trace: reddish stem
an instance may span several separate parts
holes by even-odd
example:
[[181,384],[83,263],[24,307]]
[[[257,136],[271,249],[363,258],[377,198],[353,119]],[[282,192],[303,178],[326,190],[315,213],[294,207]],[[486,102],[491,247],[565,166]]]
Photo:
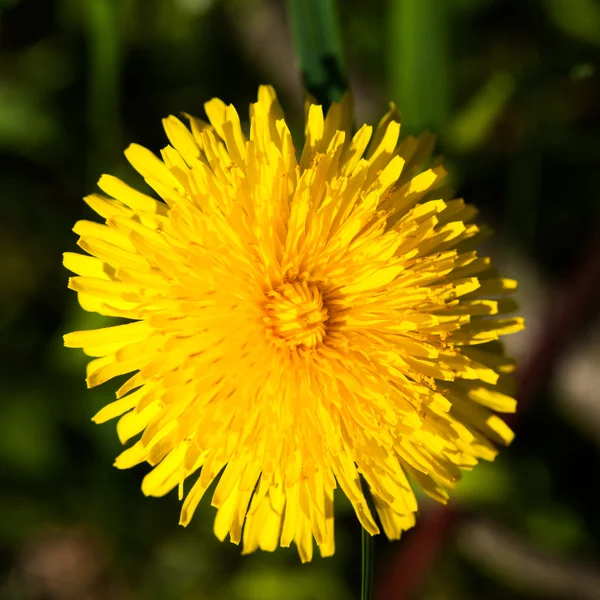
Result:
[[420,586],[423,575],[430,571],[442,542],[448,530],[457,517],[457,513],[448,506],[435,506],[422,515],[416,529],[406,534],[408,538],[405,544],[399,543],[398,550],[388,571],[380,586],[376,588],[374,596],[375,600],[407,600],[415,589]]

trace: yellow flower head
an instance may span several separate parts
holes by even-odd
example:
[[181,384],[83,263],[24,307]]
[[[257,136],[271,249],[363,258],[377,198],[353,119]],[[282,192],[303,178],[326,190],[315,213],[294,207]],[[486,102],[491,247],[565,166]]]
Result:
[[[126,324],[65,335],[65,344],[96,358],[89,363],[86,381],[91,388],[121,374],[134,373],[117,392],[117,399],[93,417],[99,423],[121,415],[116,428],[123,442],[141,433],[141,437],[115,460],[119,469],[146,462],[153,467],[141,484],[145,495],[161,496],[178,486],[183,503],[180,524],[187,525],[205,491],[220,474],[212,499],[217,511],[214,528],[216,537],[243,544],[244,553],[296,543],[303,562],[312,559],[314,536],[322,556],[334,553],[334,489],[339,486],[353,506],[362,526],[373,535],[381,528],[392,540],[414,524],[417,504],[411,487],[416,484],[432,497],[444,503],[462,471],[496,455],[494,443],[509,443],[513,433],[493,411],[514,412],[516,403],[510,395],[512,362],[504,356],[498,336],[520,330],[522,319],[498,316],[516,308],[503,294],[515,290],[516,282],[500,278],[488,260],[471,250],[484,233],[472,222],[476,211],[443,187],[444,169],[431,163],[432,136],[399,140],[400,120],[393,105],[374,131],[365,124],[353,136],[350,98],[332,106],[325,117],[318,104],[308,108],[305,144],[299,157],[272,87],[261,87],[250,112],[249,139],[244,135],[236,109],[215,98],[204,106],[211,124],[187,115],[188,127],[172,115],[163,122],[170,143],[158,157],[143,147],[130,145],[125,156],[161,199],[157,200],[106,174],[98,182],[104,193],[85,200],[107,223],[80,221],[75,226],[81,248],[92,256],[65,253],[65,266],[78,275],[69,281],[84,309],[132,321]],[[193,476],[193,486],[183,491],[188,476]],[[374,512],[365,499],[370,492]]]

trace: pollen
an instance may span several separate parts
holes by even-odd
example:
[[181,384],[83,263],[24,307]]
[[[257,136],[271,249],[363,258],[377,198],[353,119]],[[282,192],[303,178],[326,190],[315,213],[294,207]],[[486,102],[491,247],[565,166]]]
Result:
[[267,294],[268,300],[265,306],[265,314],[264,321],[270,334],[277,345],[293,349],[300,347],[306,349],[314,348],[323,342],[327,332],[327,323],[329,319],[329,312],[325,305],[323,295],[318,286],[304,281],[300,281],[292,283],[286,283]]

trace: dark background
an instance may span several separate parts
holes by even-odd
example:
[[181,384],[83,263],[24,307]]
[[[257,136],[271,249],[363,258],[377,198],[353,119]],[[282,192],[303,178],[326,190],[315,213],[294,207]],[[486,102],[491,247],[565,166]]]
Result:
[[[113,423],[95,427],[89,418],[113,397],[115,386],[85,391],[83,353],[62,349],[62,333],[104,325],[105,319],[83,312],[66,286],[68,274],[61,266],[61,252],[75,250],[75,220],[92,216],[80,197],[93,192],[101,172],[131,178],[121,151],[134,140],[156,151],[167,143],[159,118],[185,111],[203,116],[203,102],[216,95],[236,105],[243,119],[260,83],[272,83],[278,90],[295,134],[302,134],[302,94],[282,2],[217,0],[0,0],[0,598],[10,600],[168,599],[293,600],[358,598],[360,571],[360,525],[342,501],[337,504],[336,556],[301,565],[294,549],[241,557],[239,547],[217,542],[212,533],[214,510],[206,497],[188,529],[177,526],[179,505],[174,493],[161,500],[144,498],[139,488],[145,467],[121,473],[110,465],[120,450]],[[477,205],[498,233],[488,250],[506,274],[521,280],[520,302],[529,328],[509,341],[510,351],[518,357],[522,384],[517,440],[492,464],[481,465],[459,486],[449,510],[441,511],[425,500],[418,527],[393,544],[378,537],[374,598],[419,598],[437,600],[561,598],[567,600],[600,598],[600,481],[598,445],[600,437],[600,323],[598,319],[600,256],[600,3],[592,0],[341,0],[341,30],[359,121],[376,121],[393,98],[405,114],[404,131],[434,130],[459,194]]]

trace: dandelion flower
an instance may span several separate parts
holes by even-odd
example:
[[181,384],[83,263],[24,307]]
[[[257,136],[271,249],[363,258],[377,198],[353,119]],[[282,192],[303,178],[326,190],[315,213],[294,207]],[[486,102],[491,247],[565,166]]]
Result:
[[430,158],[434,139],[429,135],[400,139],[400,118],[393,105],[374,131],[366,124],[353,134],[351,99],[332,105],[326,115],[318,104],[308,107],[304,146],[298,155],[273,89],[264,85],[250,108],[249,138],[244,135],[236,109],[216,98],[204,105],[210,123],[185,114],[187,125],[171,115],[163,123],[170,144],[157,156],[139,145],[130,145],[125,156],[161,199],[139,192],[113,176],[103,175],[98,184],[105,195],[94,194],[85,199],[107,224],[79,220],[74,229],[86,254],[65,253],[65,266],[77,275],[69,280],[84,310],[129,320],[126,324],[65,335],[65,344],[93,356],[86,373],[89,388],[129,373],[115,400],[93,418],[98,424],[118,416],[117,431],[122,442],[142,435],[115,460],[119,469],[146,462],[153,467],[142,481],[143,493],[159,497],[178,487],[183,504],[179,523],[187,525],[204,493],[217,480],[211,503],[216,507],[215,536],[243,544],[243,553],[296,544],[302,561],[312,560],[314,538],[323,557],[334,553],[334,491],[338,486],[350,501],[362,526],[372,535],[382,530],[392,540],[415,523],[415,484],[442,503],[465,469],[496,456],[496,444],[510,443],[513,433],[495,413],[515,411],[510,375],[514,364],[504,355],[499,336],[522,329],[522,319],[502,316],[516,307],[505,295],[517,288],[514,280],[501,278],[489,262],[473,249],[486,232],[473,222],[476,209],[453,197],[444,182],[445,170]]

